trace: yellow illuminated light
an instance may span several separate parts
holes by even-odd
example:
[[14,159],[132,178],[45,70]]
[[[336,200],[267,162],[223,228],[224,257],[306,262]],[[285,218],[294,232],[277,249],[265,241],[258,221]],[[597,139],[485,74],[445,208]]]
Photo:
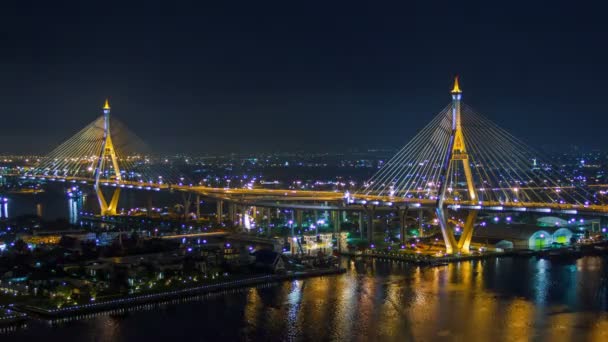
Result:
[[451,93],[461,93],[461,91],[459,87],[459,78],[460,77],[456,76],[454,81],[454,85],[452,90]]
[[105,102],[105,104],[103,108],[105,110],[109,110],[110,108],[108,99],[106,99]]

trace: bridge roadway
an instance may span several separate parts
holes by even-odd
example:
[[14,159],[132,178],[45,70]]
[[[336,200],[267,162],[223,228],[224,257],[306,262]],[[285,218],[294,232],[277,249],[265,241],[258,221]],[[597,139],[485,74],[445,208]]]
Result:
[[[395,210],[399,208],[435,208],[436,200],[426,199],[354,194],[347,199],[344,193],[332,191],[302,190],[230,188],[215,188],[195,185],[147,183],[143,182],[127,181],[103,180],[100,184],[104,186],[153,191],[178,191],[200,195],[204,197],[247,205],[263,207],[300,209],[307,210],[338,210],[361,211],[370,209],[379,210]],[[608,205],[592,205],[557,203],[481,201],[480,202],[445,200],[447,207],[453,210],[470,210],[504,212],[528,212],[566,214],[582,214],[600,216],[608,216]],[[24,179],[54,181],[76,184],[94,184],[91,178],[77,177],[31,176],[13,175]],[[593,185],[599,189],[608,185]]]
[[272,246],[276,244],[281,244],[284,239],[282,238],[268,238],[247,234],[230,233],[225,231],[220,231],[216,232],[212,232],[192,233],[183,234],[171,235],[160,236],[161,239],[170,240],[176,240],[201,238],[223,238],[229,242],[243,242],[251,244],[264,245]]
[[223,231],[220,231],[216,232],[211,232],[193,233],[183,234],[169,235],[165,235],[160,237],[161,239],[174,240],[180,240],[184,238],[202,238],[221,237],[225,237],[229,235],[230,235],[230,233]]

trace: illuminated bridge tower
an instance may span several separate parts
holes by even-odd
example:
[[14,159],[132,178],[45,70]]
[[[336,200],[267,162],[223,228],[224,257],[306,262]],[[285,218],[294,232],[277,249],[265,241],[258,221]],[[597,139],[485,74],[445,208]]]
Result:
[[[100,186],[100,180],[105,179],[113,179],[117,182],[121,180],[121,174],[116,154],[111,137],[110,122],[110,108],[108,100],[106,99],[103,109],[104,117],[104,132],[102,145],[94,175],[94,186],[98,199],[102,216],[103,215],[116,215],[116,212],[121,190],[120,186],[116,188],[109,203],[106,200]],[[107,169],[104,167],[107,162],[111,162],[113,167],[114,173],[112,176]]]
[[470,211],[468,215],[460,237],[457,241],[454,235],[453,228],[449,226],[444,207],[444,202],[446,197],[447,183],[453,170],[458,162],[462,163],[464,173],[468,191],[468,197],[470,201],[474,201],[477,197],[470,166],[469,156],[467,152],[466,145],[461,123],[461,104],[462,92],[459,87],[458,77],[456,77],[453,88],[451,92],[452,98],[452,106],[451,110],[452,118],[452,129],[449,144],[442,169],[441,180],[436,208],[437,216],[439,222],[446,247],[446,253],[450,254],[455,252],[468,253],[474,225],[477,215],[477,211]]

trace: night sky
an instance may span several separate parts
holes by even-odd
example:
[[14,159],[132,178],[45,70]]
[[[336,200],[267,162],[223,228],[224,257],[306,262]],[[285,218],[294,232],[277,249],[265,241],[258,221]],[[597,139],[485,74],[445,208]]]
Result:
[[113,114],[158,152],[218,153],[229,152],[318,151],[401,147],[449,102],[452,76],[460,74],[464,102],[535,147],[567,147],[571,145],[608,150],[606,95],[608,91],[608,8],[583,6],[584,1],[449,1],[414,5],[409,2],[297,1],[202,1],[196,2],[74,1],[70,5],[47,1],[3,1],[0,7],[0,99],[1,106],[0,153],[47,152],[101,114],[104,98],[109,96]]

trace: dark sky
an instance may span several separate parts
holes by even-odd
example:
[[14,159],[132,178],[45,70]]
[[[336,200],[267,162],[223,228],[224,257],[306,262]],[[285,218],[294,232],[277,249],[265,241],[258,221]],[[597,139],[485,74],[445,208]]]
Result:
[[604,147],[608,144],[605,94],[608,90],[608,8],[589,6],[586,1],[450,1],[442,2],[376,1],[358,2],[318,1],[196,1],[192,2],[76,1],[69,5],[51,1],[4,1],[0,5],[0,98],[2,117],[0,128],[0,152],[46,152],[98,116],[105,97],[110,97],[113,113],[158,152],[194,152],[207,153],[306,150],[316,151],[376,147],[400,148],[450,100],[449,92],[453,75],[460,73],[465,102],[532,145]]

